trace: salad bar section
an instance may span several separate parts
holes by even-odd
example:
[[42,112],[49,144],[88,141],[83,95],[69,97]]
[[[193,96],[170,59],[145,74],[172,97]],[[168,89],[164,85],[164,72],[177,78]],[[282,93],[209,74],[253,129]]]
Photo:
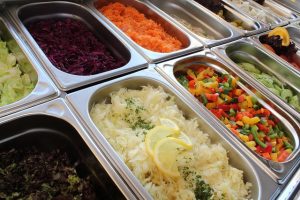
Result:
[[168,1],[148,0],[70,0],[62,1],[38,0],[0,0],[0,199],[80,199],[84,200],[103,199],[181,199],[185,200],[250,199],[299,199],[300,179],[300,5],[298,1],[284,0],[172,0]]

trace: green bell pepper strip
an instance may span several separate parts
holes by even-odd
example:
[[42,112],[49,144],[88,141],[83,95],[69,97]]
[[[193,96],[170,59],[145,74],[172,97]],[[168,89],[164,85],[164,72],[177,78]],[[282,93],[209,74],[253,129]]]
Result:
[[257,134],[258,127],[255,125],[251,127],[251,132],[253,136],[253,137],[257,144],[263,148],[265,148],[268,146],[266,144],[261,141],[258,137],[258,132]]

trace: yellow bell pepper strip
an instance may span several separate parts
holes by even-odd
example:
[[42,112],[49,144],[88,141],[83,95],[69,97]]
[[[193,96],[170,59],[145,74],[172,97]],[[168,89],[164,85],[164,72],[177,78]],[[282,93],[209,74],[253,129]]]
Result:
[[248,108],[252,108],[253,107],[252,98],[251,96],[246,96],[246,100],[248,105]]
[[249,141],[249,137],[246,135],[240,134],[239,136],[241,139],[242,140],[245,142],[248,142]]
[[[290,154],[292,152],[293,148],[290,138],[286,137],[286,134],[279,120],[267,109],[263,107],[259,103],[255,98],[247,94],[244,90],[240,88],[235,78],[228,74],[223,74],[213,70],[213,68],[200,65],[197,69],[197,64],[193,64],[184,74],[182,73],[175,75],[179,83],[187,85],[189,91],[201,102],[221,121],[238,137],[251,149],[264,158],[280,162],[287,158],[286,154]],[[178,77],[182,75],[186,78]]]
[[278,157],[277,153],[271,153],[271,160],[276,161],[277,161],[277,155]]
[[250,118],[247,116],[243,116],[242,121],[244,124],[254,125],[258,123],[259,121],[260,123],[260,121],[259,117],[256,117]]
[[188,69],[187,72],[188,77],[186,77],[190,80],[193,79],[197,79],[195,73],[190,69]]

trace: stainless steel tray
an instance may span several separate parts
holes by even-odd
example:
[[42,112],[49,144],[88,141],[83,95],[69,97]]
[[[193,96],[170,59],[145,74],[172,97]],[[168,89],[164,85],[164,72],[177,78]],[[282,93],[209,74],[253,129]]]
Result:
[[[251,39],[252,39],[256,42],[258,46],[267,51],[269,54],[274,55],[274,57],[278,60],[279,60],[284,63],[285,63],[285,65],[289,66],[288,69],[289,69],[298,75],[298,78],[300,78],[300,69],[298,69],[288,62],[283,59],[279,56],[274,53],[273,53],[269,50],[263,47],[263,46],[259,39],[260,37],[269,33],[270,31],[268,32],[259,34],[251,37]],[[288,25],[288,26],[284,28],[286,28],[290,36],[290,39],[293,41],[295,41],[296,47],[299,48],[300,46],[300,44],[297,42],[300,42],[300,28],[298,28],[295,26]],[[300,51],[297,51],[296,55],[300,57]]]
[[277,96],[261,83],[259,82],[246,72],[235,64],[234,59],[238,57],[243,60],[248,61],[251,63],[255,63],[258,68],[262,71],[268,74],[273,75],[283,82],[287,86],[295,93],[300,93],[300,82],[299,75],[291,70],[289,65],[286,65],[279,60],[277,60],[276,55],[271,55],[253,41],[244,39],[246,40],[240,40],[240,41],[222,46],[221,46],[212,50],[227,62],[248,81],[257,86],[257,89],[262,93],[266,95],[270,99],[275,102],[291,114],[300,122],[300,116],[298,111],[297,111],[291,106],[285,102],[281,98]]
[[292,24],[286,27],[286,29],[287,29],[290,36],[290,39],[295,43],[298,48],[300,47],[300,26],[296,24]]
[[109,163],[107,159],[97,147],[92,137],[85,131],[66,104],[64,100],[61,98],[54,100],[2,118],[0,124],[0,128],[2,133],[0,137],[0,144],[1,150],[21,147],[21,148],[33,146],[40,150],[51,151],[58,148],[64,150],[72,160],[77,162],[82,165],[78,170],[79,174],[81,169],[86,169],[85,174],[89,173],[96,187],[97,196],[101,195],[104,199],[113,199],[118,198],[125,199],[124,197],[131,199],[137,199],[120,177],[115,170]]
[[284,6],[278,3],[273,0],[265,0],[263,4],[260,6],[262,6],[267,10],[274,13],[278,16],[282,18],[283,20],[286,19],[292,22],[299,19],[299,16],[291,10]]
[[292,10],[293,10],[299,14],[300,12],[300,3],[299,1],[285,0],[273,0],[280,4]]
[[[204,10],[219,19],[217,21],[222,20],[224,24],[225,23],[227,24],[225,25],[233,28],[231,29],[235,29],[243,33],[244,36],[254,35],[255,34],[266,31],[269,27],[269,25],[256,21],[250,18],[249,17],[238,10],[236,10],[224,3],[222,3],[224,9],[223,10],[223,14],[225,18],[226,19],[223,19],[216,14],[210,11],[206,8],[200,4],[193,0],[189,0],[190,3],[202,10]],[[242,21],[244,26],[248,28],[248,30],[243,30],[236,27],[231,24],[230,25],[230,21],[235,21],[233,20],[238,20]]]
[[240,8],[240,6],[234,2],[236,0],[221,0],[225,3],[233,8],[237,10],[240,10],[241,13],[243,13],[255,21],[260,21],[260,22],[268,25],[272,28],[278,26],[282,26],[287,24],[290,22],[286,19],[283,19],[278,16],[274,13],[267,10],[262,6],[258,4],[253,1],[250,1],[246,0],[241,2],[249,3],[249,5],[251,8],[251,10],[261,11],[265,13],[266,13],[266,21],[262,21],[256,18],[250,13]]
[[[87,4],[88,7],[104,21],[108,23],[115,31],[125,39],[143,55],[150,63],[154,63],[180,56],[191,52],[199,50],[203,48],[203,44],[187,33],[183,31],[180,27],[173,23],[160,13],[160,12],[153,8],[150,8],[146,3],[142,1],[128,0],[115,0],[111,1],[107,0],[89,0]],[[174,52],[166,53],[153,52],[153,51],[146,49],[142,47],[136,43],[120,29],[113,23],[98,11],[95,5],[97,2],[97,6],[102,7],[113,2],[119,2],[124,4],[136,8],[140,12],[144,14],[148,18],[152,19],[157,22],[171,35],[175,37],[180,40],[183,45],[183,49]]]
[[[34,52],[43,63],[46,69],[56,82],[60,89],[66,91],[98,81],[106,79],[146,67],[146,61],[141,56],[110,28],[106,24],[103,20],[100,19],[86,8],[81,5],[69,2],[58,1],[56,2],[50,2],[26,4],[20,7],[16,6],[11,7],[8,9],[10,14],[14,20],[16,25],[25,37],[24,39],[31,47]],[[53,18],[62,17],[81,19],[93,32],[116,56],[124,59],[127,63],[119,68],[94,75],[84,76],[75,75],[64,72],[55,67],[50,61],[28,31],[24,24],[37,19],[46,18]]]
[[0,117],[29,107],[49,100],[59,96],[59,92],[53,83],[43,70],[39,63],[38,63],[36,59],[29,51],[19,35],[12,27],[11,23],[4,17],[0,17],[0,36],[4,41],[8,42],[9,46],[12,45],[14,49],[11,49],[16,56],[18,61],[22,63],[22,65],[26,71],[36,83],[35,87],[30,94],[20,100],[10,104],[6,105],[0,107]]
[[[222,127],[223,131],[237,143],[249,156],[270,174],[274,179],[280,183],[285,182],[292,173],[295,167],[299,162],[299,155],[300,151],[299,144],[299,135],[300,127],[299,123],[288,114],[279,106],[275,105],[271,99],[269,99],[256,88],[255,85],[248,81],[248,79],[242,76],[238,72],[220,59],[213,53],[209,50],[205,50],[201,52],[163,63],[157,65],[157,71],[161,74],[175,87],[184,95],[188,97],[192,101],[207,112],[213,117],[216,125]],[[259,103],[269,110],[279,119],[283,122],[285,129],[289,135],[294,141],[295,148],[294,151],[286,161],[281,163],[268,160],[263,158],[250,149],[242,142],[220,121],[211,113],[191,94],[182,86],[177,81],[174,74],[175,71],[184,69],[191,64],[203,64],[211,67],[219,71],[226,72],[234,76],[238,76],[240,81],[239,86],[245,91],[252,96],[255,96]],[[266,102],[266,101],[271,103],[272,107]],[[243,83],[247,84],[246,87]]]
[[[169,20],[174,22],[184,30],[192,35],[197,38],[207,46],[210,47],[218,45],[237,39],[241,35],[236,33],[236,28],[229,24],[224,22],[221,18],[212,13],[206,9],[194,4],[193,2],[189,1],[172,0],[168,1],[148,0],[146,4],[150,6],[160,10]],[[209,38],[200,35],[190,30],[177,20],[174,16],[178,17],[184,20],[192,25],[192,26],[201,28],[206,34],[214,38]],[[246,21],[248,26],[251,31],[254,31],[259,28],[259,24],[251,21]]]
[[136,194],[138,194],[139,199],[151,199],[149,194],[121,159],[95,125],[92,120],[89,113],[91,108],[94,103],[102,101],[109,97],[110,93],[124,87],[131,89],[139,89],[141,86],[150,85],[155,87],[160,86],[168,93],[176,97],[176,103],[179,107],[184,112],[186,117],[191,118],[196,118],[201,127],[204,132],[208,133],[213,142],[220,142],[227,150],[229,154],[230,162],[232,165],[244,171],[245,179],[253,183],[252,198],[255,199],[273,199],[277,195],[279,191],[275,181],[256,164],[253,160],[249,160],[244,157],[244,152],[240,151],[226,134],[214,124],[213,118],[202,108],[194,105],[164,79],[153,69],[147,69],[115,80],[104,83],[67,95],[67,101],[71,104],[77,115],[90,133],[97,139],[97,143],[100,149],[106,152],[106,154],[110,159],[113,164],[119,171],[130,187],[134,189]]

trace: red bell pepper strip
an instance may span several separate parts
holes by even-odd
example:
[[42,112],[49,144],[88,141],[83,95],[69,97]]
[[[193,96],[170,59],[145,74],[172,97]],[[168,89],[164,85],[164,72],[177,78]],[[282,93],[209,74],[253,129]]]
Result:
[[195,87],[195,80],[193,79],[194,80],[190,80],[189,83],[189,88],[190,88],[194,89]]
[[221,104],[217,106],[219,107],[217,108],[221,109],[226,112],[230,110],[231,109],[230,105],[222,104]]
[[285,150],[281,152],[278,157],[278,161],[281,162],[285,161],[286,159],[290,154],[290,153]]
[[213,94],[205,93],[205,95],[207,99],[207,100],[215,102],[218,100],[219,94],[217,93]]
[[257,125],[260,131],[261,131],[267,134],[269,133],[270,129],[264,125],[260,123],[257,124]]

